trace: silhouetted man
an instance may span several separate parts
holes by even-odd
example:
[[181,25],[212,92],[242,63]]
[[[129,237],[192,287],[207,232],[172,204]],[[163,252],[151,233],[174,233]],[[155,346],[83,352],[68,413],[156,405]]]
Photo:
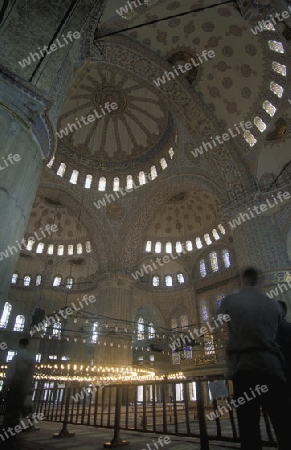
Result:
[[[20,414],[23,409],[26,396],[31,392],[33,380],[33,374],[35,362],[35,359],[26,349],[29,343],[29,339],[20,339],[19,344],[19,348],[16,355],[12,359],[9,365],[6,377],[1,394],[5,398],[6,408],[3,426],[5,430],[12,429],[19,424]],[[1,444],[1,448],[5,448],[5,444],[9,449],[18,448],[15,447],[16,433],[9,432],[11,437]]]
[[[287,387],[283,367],[283,359],[276,339],[279,326],[282,320],[282,313],[277,301],[260,292],[257,288],[258,272],[253,268],[247,268],[242,273],[241,282],[242,288],[239,293],[229,295],[223,301],[217,313],[229,315],[231,319],[228,323],[229,329],[229,339],[227,347],[227,353],[229,374],[233,381],[235,399],[242,398],[236,410],[238,419],[242,450],[262,450],[260,431],[260,406],[262,405],[270,417],[276,434],[279,450],[290,450],[289,428],[291,423],[286,392]],[[258,385],[267,387],[257,397],[252,394]]]

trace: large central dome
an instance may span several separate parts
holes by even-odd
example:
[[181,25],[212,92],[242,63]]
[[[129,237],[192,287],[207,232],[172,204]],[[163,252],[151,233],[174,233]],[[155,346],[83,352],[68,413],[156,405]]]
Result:
[[[152,157],[163,149],[172,134],[173,128],[172,116],[163,108],[160,99],[152,89],[140,84],[138,80],[121,71],[113,72],[110,67],[106,68],[90,63],[84,67],[70,89],[68,98],[64,105],[58,125],[58,131],[65,129],[70,124],[81,124],[72,128],[70,132],[62,138],[63,146],[69,150],[70,154],[75,153],[81,157],[85,156],[95,162],[101,163],[109,168],[115,169],[123,163],[127,164],[129,161],[139,163],[143,160]],[[81,117],[86,117],[90,114],[94,114],[94,110],[98,112],[98,119],[95,112],[94,120],[86,125],[81,122]],[[107,112],[104,107],[107,102],[117,104],[117,109]],[[107,114],[102,113],[102,109]]]

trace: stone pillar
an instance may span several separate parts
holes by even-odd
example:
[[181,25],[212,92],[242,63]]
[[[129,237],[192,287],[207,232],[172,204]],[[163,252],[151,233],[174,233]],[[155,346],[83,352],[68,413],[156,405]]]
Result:
[[[127,322],[123,322],[119,320],[133,321],[131,309],[133,290],[132,281],[127,279],[124,275],[112,275],[99,283],[98,288],[98,296],[99,302],[98,315],[109,317],[108,319],[100,319],[99,324],[100,332],[98,338],[98,344],[95,351],[94,363],[104,366],[132,366],[132,345],[131,338],[134,325]],[[120,319],[115,321],[112,318]]]
[[43,160],[48,154],[54,141],[48,134],[50,129],[49,124],[42,116],[49,107],[48,101],[41,98],[39,92],[31,91],[30,86],[18,79],[1,66],[0,80],[1,101],[0,112],[0,137],[1,141],[0,156],[0,277],[1,281],[0,292],[0,315],[7,300],[12,275],[19,253],[24,246],[20,244],[26,229],[34,199],[36,194],[43,165]]

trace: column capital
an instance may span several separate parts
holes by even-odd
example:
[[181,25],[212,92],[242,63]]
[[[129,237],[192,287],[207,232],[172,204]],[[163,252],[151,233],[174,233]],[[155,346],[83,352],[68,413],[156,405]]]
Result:
[[10,113],[15,118],[15,122],[11,122],[9,130],[13,135],[17,135],[17,130],[19,126],[16,122],[20,122],[24,127],[32,132],[40,147],[43,159],[48,158],[50,154],[53,154],[56,148],[56,135],[49,113],[54,103],[38,89],[16,75],[0,64],[0,81],[1,101],[0,105]]

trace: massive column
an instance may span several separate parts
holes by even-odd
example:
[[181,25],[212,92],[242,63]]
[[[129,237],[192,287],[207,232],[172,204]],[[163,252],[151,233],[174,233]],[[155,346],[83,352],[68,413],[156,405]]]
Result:
[[1,281],[0,292],[0,316],[7,298],[12,274],[20,251],[25,246],[20,242],[23,238],[37,190],[45,156],[51,151],[54,140],[48,135],[51,131],[49,121],[45,117],[46,110],[51,106],[47,100],[42,99],[39,93],[14,75],[1,68],[0,83],[1,98],[0,109],[0,138],[1,142],[0,155],[0,277]]

